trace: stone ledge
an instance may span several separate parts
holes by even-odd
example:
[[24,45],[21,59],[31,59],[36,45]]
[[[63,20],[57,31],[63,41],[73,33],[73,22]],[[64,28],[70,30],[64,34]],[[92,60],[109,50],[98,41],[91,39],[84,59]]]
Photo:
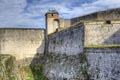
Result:
[[84,48],[120,48],[120,44],[94,44],[92,45],[85,45]]

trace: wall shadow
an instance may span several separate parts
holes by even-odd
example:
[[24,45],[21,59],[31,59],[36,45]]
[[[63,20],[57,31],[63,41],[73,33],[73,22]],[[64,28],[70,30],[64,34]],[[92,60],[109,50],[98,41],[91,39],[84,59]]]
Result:
[[43,74],[43,69],[41,68],[43,68],[42,64],[44,63],[45,59],[44,60],[45,56],[44,58],[44,52],[42,51],[46,48],[43,47],[45,47],[45,43],[46,42],[42,41],[41,46],[40,44],[36,51],[36,53],[33,58],[29,66],[32,72],[33,80],[48,80]]
[[120,44],[120,29],[112,35],[104,41],[104,44],[112,44],[110,45],[115,44]]

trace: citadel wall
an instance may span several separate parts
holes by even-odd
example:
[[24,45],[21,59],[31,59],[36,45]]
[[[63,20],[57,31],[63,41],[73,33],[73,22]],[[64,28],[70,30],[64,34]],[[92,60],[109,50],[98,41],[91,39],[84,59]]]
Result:
[[90,77],[90,79],[95,80],[119,80],[120,78],[120,48],[116,47],[113,47],[109,48],[84,48],[84,54],[86,54],[87,58],[87,62],[89,63],[88,72],[88,73]]
[[[53,16],[54,17],[50,18],[48,16],[47,21],[48,26],[47,24],[48,34],[52,34],[52,33],[56,32],[57,29],[59,29],[59,31],[66,29],[72,26],[74,26],[82,22],[93,21],[93,20],[97,21],[95,20],[99,21],[104,20],[102,21],[109,20],[118,20],[119,22],[120,17],[119,13],[120,15],[120,9],[118,8],[116,9],[107,10],[103,11],[97,12],[90,14],[82,16],[69,19],[60,18],[59,15],[57,18]],[[54,21],[56,18],[59,22],[59,26],[57,27],[54,26]],[[49,13],[48,15],[50,15]]]
[[100,47],[104,46],[108,47],[113,46],[119,46],[120,44],[120,20],[109,20],[107,21],[103,20],[99,21],[101,20],[95,20],[97,21],[93,21],[85,22],[85,32],[84,30],[85,36],[84,45],[87,47],[91,47],[89,46],[96,47],[94,46],[99,47],[102,46]]
[[[45,74],[50,80],[63,79],[71,79],[76,80],[77,77],[77,79],[90,80],[88,79],[95,80],[113,80],[111,79],[119,80],[120,78],[120,54],[119,41],[120,43],[119,30],[120,26],[119,21],[111,21],[111,24],[107,24],[103,21],[90,21],[88,22],[83,24],[79,24],[77,25],[53,34],[49,35],[49,46],[48,50],[49,54],[47,54],[52,56],[52,58],[47,58],[47,60],[45,64]],[[46,66],[50,65],[49,66],[49,67]],[[92,44],[94,45],[89,45]]]
[[111,20],[112,18],[112,20],[116,19],[114,20],[118,19],[116,20],[120,19],[120,8],[115,8],[117,9],[113,9],[102,11],[97,12],[90,14],[78,17],[77,17],[70,19],[70,20],[71,25],[80,24],[78,23],[83,22],[93,20]]
[[[71,19],[70,19],[66,24],[64,19],[64,25],[69,26],[67,29],[59,31],[49,35],[48,42],[49,40],[48,48],[48,52],[49,52],[46,63],[45,62],[45,67],[44,72],[45,70],[45,75],[51,80],[71,79],[75,80],[79,79],[84,80],[119,80],[120,78],[120,30],[120,9],[113,9],[115,10],[110,10],[99,12],[84,16]],[[70,26],[69,24],[67,25],[67,23],[70,23]],[[52,54],[50,56],[50,53],[54,53]],[[84,22],[82,25],[81,22]]]
[[78,54],[82,52],[83,52],[83,29],[84,25],[82,24],[80,24],[74,27],[72,27],[68,29],[63,30],[59,32],[49,35],[48,42],[49,40],[48,44],[49,42],[48,47],[48,51],[49,53],[62,54],[73,55]]
[[[47,29],[50,33],[49,37],[45,37],[48,35],[44,35],[44,30],[38,29],[6,29],[0,29],[0,54],[10,54],[14,56],[18,59],[22,59],[30,57],[34,57],[36,53],[42,54],[46,50],[48,49],[48,55],[47,53],[45,57],[46,61],[43,65],[44,71],[45,76],[51,80],[63,80],[70,79],[75,80],[79,79],[84,80],[119,80],[120,78],[120,46],[119,48],[120,40],[120,13],[120,9],[113,9],[115,10],[111,10],[99,12],[84,16],[66,20],[66,19],[60,18],[59,19],[57,14],[54,19],[50,12],[48,16],[51,19],[47,19]],[[45,49],[44,43],[45,43],[44,37],[48,38],[46,45],[47,48]],[[56,31],[60,26],[61,30]],[[56,22],[58,21],[59,23]],[[85,23],[80,23],[83,22]],[[104,44],[105,46],[102,45]]]
[[43,52],[44,54],[44,30],[42,29],[33,29],[25,28],[27,29],[23,28],[1,28],[0,31],[0,54],[10,54],[14,56],[18,59],[22,59],[32,57],[34,57],[36,53],[42,54]]

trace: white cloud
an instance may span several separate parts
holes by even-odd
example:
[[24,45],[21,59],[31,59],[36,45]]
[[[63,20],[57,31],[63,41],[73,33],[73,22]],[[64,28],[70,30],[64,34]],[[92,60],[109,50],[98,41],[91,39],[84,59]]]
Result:
[[[88,2],[90,3],[86,2],[82,3],[84,4],[78,2],[81,2],[78,0],[72,1],[72,2],[69,0],[67,0],[63,2],[62,1],[58,3],[57,1],[55,2],[49,2],[48,4],[47,0],[45,4],[44,2],[44,4],[40,2],[38,4],[38,2],[35,4],[31,4],[28,8],[29,11],[31,11],[31,13],[40,13],[41,11],[41,14],[45,14],[45,12],[49,9],[53,9],[55,8],[59,12],[61,17],[68,18],[70,18],[83,15],[98,11],[109,9],[114,8],[120,7],[120,0],[93,0],[93,2]],[[72,3],[74,3],[76,1],[78,4],[80,4],[74,7],[73,8]],[[36,14],[34,15],[38,15],[40,14]]]
[[[103,10],[108,9],[120,7],[120,0],[92,0],[89,2],[88,2],[89,0],[65,0],[64,2],[60,0],[52,1],[54,0],[33,0],[32,2],[28,3],[27,1],[29,0],[0,0],[0,26],[3,27],[45,27],[45,21],[44,16],[45,12],[49,9],[54,9],[54,8],[59,12],[61,17],[68,18],[70,18],[87,14],[94,12]],[[74,4],[75,6],[72,5]]]

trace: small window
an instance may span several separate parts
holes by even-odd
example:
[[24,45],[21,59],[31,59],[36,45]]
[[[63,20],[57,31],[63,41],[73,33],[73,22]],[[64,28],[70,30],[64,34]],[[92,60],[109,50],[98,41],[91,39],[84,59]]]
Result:
[[57,27],[56,32],[58,32],[58,28]]
[[62,79],[65,80],[67,80],[67,78]]
[[53,17],[53,14],[52,15]]
[[111,24],[111,21],[110,20],[106,20],[105,24],[106,23],[107,24]]

